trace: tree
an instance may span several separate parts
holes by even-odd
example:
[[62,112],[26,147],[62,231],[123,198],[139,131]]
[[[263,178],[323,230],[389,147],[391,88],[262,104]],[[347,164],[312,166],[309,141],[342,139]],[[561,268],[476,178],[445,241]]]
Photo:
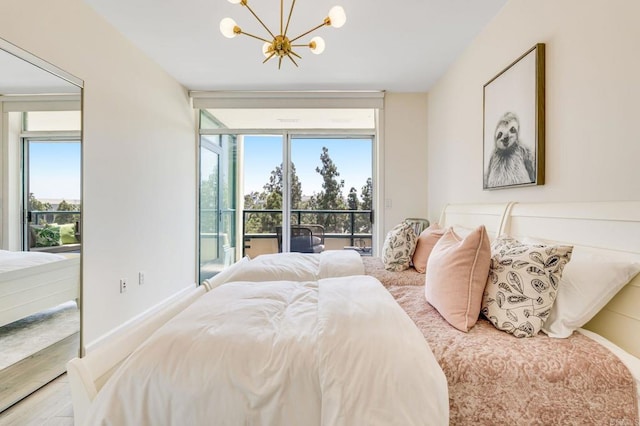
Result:
[[365,185],[361,189],[361,193],[360,197],[362,201],[361,206],[362,210],[372,210],[372,179],[368,178]]
[[[264,190],[269,193],[278,193],[282,201],[283,187],[284,186],[283,179],[282,163],[271,172],[268,183],[263,186]],[[295,164],[291,163],[291,209],[297,209],[301,208],[302,194],[302,187],[296,171]]]
[[[344,210],[346,206],[342,193],[342,189],[345,185],[343,180],[338,181],[337,179],[340,175],[335,164],[329,154],[328,148],[323,147],[320,159],[322,163],[322,167],[316,167],[316,171],[323,177],[322,190],[315,199],[318,209],[325,210]],[[318,214],[319,218],[318,222],[324,225],[327,232],[335,232],[342,233],[345,227],[348,223],[347,218],[335,214],[325,215]]]
[[[33,193],[29,193],[28,204],[28,211],[36,211],[40,212],[45,211],[50,211],[52,208],[51,204],[47,202],[41,202],[40,200],[36,199]],[[48,221],[52,221],[53,224],[53,218],[51,214],[47,214],[45,215],[38,215],[33,217],[34,222],[38,223],[39,220],[43,221],[39,223],[48,223]]]
[[[72,223],[78,222],[81,217],[77,214],[56,214],[54,218],[54,222],[59,224]],[[66,200],[62,200],[58,206],[56,211],[60,212],[79,211],[79,206],[66,202]]]
[[34,194],[30,192],[28,202],[28,210],[31,211],[47,211],[51,210],[52,207],[50,203],[44,203],[35,198]]
[[200,232],[205,233],[210,233],[217,232],[218,228],[218,177],[217,173],[211,173],[206,179],[202,180],[200,187]]
[[[361,202],[360,206],[361,210],[370,211],[372,208],[372,179],[368,178],[365,185],[361,189],[361,194],[360,196]],[[371,222],[369,214],[358,214],[355,219],[356,226],[355,227],[355,231],[359,233],[371,233]]]
[[[283,169],[282,164],[273,169],[270,173],[269,180],[263,187],[263,191],[259,193],[254,191],[244,196],[244,210],[282,210],[283,206]],[[244,225],[245,229],[245,233],[257,233],[274,232],[275,227],[281,223],[282,219],[282,212],[268,213],[248,213]],[[302,208],[302,187],[293,163],[291,166],[291,191],[292,209],[297,209]]]
[[359,203],[358,196],[356,188],[352,187],[349,192],[349,193],[347,197],[347,206],[349,210],[358,210],[359,208]]

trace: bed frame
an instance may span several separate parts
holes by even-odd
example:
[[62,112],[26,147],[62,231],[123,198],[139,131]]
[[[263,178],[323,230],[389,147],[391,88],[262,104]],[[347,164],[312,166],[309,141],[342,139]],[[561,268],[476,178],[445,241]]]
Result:
[[71,300],[78,302],[80,286],[80,254],[61,254],[67,259],[5,272],[0,274],[0,326],[7,324],[52,307]]
[[[505,232],[519,238],[525,236],[542,240],[562,242],[599,249],[640,262],[640,201],[620,202],[530,204],[516,203],[447,205],[440,216],[440,225],[473,228],[484,223],[492,239]],[[125,358],[155,330],[203,294],[206,290],[201,286],[185,292],[162,307],[130,324],[119,333],[81,359],[77,358],[69,362],[67,366],[71,388],[75,419],[75,424],[81,424],[85,418],[90,404],[106,381]],[[640,341],[637,337],[640,329],[640,275],[630,283],[585,327],[608,339],[636,357],[640,359]]]

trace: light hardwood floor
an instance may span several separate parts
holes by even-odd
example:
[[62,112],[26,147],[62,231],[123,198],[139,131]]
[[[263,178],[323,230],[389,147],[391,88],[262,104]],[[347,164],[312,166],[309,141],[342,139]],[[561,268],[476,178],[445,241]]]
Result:
[[52,426],[73,425],[73,413],[70,390],[67,375],[65,373],[29,396],[1,413],[0,414],[0,426]]
[[[6,407],[15,402],[19,401],[0,413],[0,426],[10,425],[21,426],[34,426],[73,425],[73,414],[70,390],[67,376],[64,372],[66,362],[77,355],[79,344],[79,332],[74,334],[28,357],[11,366],[0,371],[0,407]],[[32,393],[33,389],[41,388]]]
[[79,332],[74,334],[0,371],[0,411],[10,406],[65,372],[65,366],[67,361],[78,355],[79,341]]

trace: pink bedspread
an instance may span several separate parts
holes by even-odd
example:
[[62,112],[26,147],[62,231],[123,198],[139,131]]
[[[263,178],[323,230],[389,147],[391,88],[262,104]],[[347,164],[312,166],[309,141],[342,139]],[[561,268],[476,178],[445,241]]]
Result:
[[634,380],[626,367],[608,350],[585,336],[577,333],[566,339],[552,339],[541,333],[537,337],[519,339],[497,330],[487,321],[482,319],[466,334],[451,327],[425,299],[424,287],[408,286],[391,286],[389,291],[421,330],[447,377],[450,401],[450,421],[452,425],[638,425],[638,411]]
[[417,286],[424,286],[426,275],[418,272],[412,267],[404,271],[394,272],[385,270],[381,258],[377,257],[371,257],[363,256],[362,261],[364,265],[365,274],[376,278],[386,287],[397,285],[398,286],[404,286],[408,285]]

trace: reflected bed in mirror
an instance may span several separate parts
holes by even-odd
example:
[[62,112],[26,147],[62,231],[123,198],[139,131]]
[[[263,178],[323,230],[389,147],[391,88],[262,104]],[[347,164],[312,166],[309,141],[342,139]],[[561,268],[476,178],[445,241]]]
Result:
[[79,354],[81,346],[81,231],[82,227],[81,194],[82,80],[0,38],[0,41],[0,256],[0,384],[0,412],[64,372],[66,362]]

